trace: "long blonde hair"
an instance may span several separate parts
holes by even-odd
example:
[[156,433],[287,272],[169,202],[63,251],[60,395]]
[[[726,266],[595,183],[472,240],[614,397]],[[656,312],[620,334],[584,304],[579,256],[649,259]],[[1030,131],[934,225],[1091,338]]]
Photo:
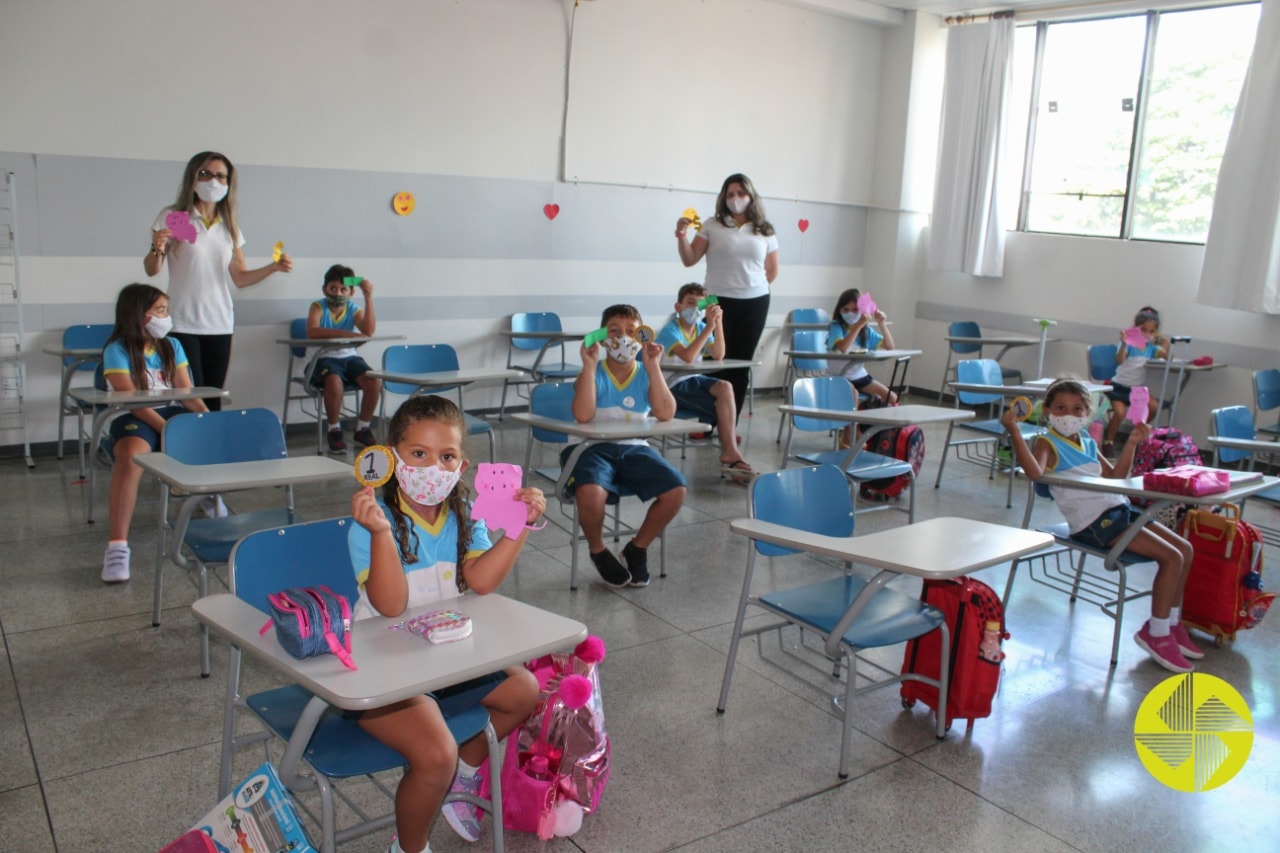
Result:
[[236,170],[232,162],[223,154],[212,151],[204,151],[193,156],[187,163],[179,193],[172,209],[191,213],[195,208],[195,203],[198,199],[195,193],[198,173],[212,160],[220,160],[226,163],[228,191],[226,196],[216,204],[217,215],[224,224],[231,236],[233,247],[240,241],[236,217],[236,203],[237,191]]

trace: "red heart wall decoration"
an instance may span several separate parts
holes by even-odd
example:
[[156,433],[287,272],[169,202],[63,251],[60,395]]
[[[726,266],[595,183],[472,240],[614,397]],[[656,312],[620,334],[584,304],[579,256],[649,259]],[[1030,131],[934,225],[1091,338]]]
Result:
[[560,206],[557,204],[546,204],[543,208],[544,215],[550,220],[554,220],[560,212]]
[[808,229],[810,224],[809,220],[803,218],[798,221],[797,225],[801,233],[805,233]]

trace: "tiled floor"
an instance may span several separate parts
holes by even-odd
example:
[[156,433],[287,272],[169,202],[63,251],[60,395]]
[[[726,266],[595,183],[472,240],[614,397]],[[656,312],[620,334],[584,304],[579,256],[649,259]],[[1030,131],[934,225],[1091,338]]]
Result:
[[[699,447],[680,463],[692,483],[688,501],[669,533],[670,575],[641,590],[612,591],[588,576],[577,593],[569,593],[567,537],[553,527],[534,536],[503,592],[582,620],[609,645],[602,678],[615,769],[601,808],[575,837],[544,844],[529,836],[510,836],[510,849],[614,851],[685,850],[1276,850],[1280,833],[1280,638],[1277,617],[1209,655],[1200,668],[1235,685],[1253,709],[1253,754],[1235,780],[1214,791],[1188,795],[1166,788],[1149,776],[1135,755],[1132,721],[1143,696],[1166,676],[1129,639],[1147,613],[1145,600],[1132,605],[1116,670],[1106,666],[1112,625],[1096,610],[1021,579],[1012,596],[1003,683],[992,716],[936,742],[923,711],[903,712],[894,691],[875,692],[858,701],[852,778],[841,784],[835,775],[840,726],[827,701],[744,648],[724,717],[715,708],[746,550],[725,521],[745,514],[745,488],[718,477],[715,449]],[[162,628],[150,627],[155,501],[140,504],[133,529],[134,579],[108,588],[98,580],[105,529],[83,523],[83,487],[75,482],[74,462],[42,458],[32,472],[15,459],[0,463],[0,621],[7,664],[0,676],[0,851],[155,850],[193,824],[214,802],[226,648],[214,642],[214,678],[198,679],[197,630],[189,609],[194,591],[169,569]],[[974,466],[950,463],[941,490],[931,487],[944,431],[931,428],[917,504],[919,518],[948,514],[1019,523],[1024,492],[1018,486],[1013,510],[1004,508],[1004,487]],[[765,400],[744,424],[746,457],[761,470],[778,465],[776,401]],[[345,514],[349,488],[300,489],[299,506],[309,519]],[[766,581],[781,585],[840,567],[793,556],[764,567]],[[521,461],[526,433],[507,424],[499,432],[499,458]],[[433,851],[466,849],[441,821],[433,834]],[[904,522],[900,513],[860,516],[860,532]],[[351,843],[347,851],[383,851],[388,838],[380,834]],[[981,573],[1002,592],[1006,568]],[[295,453],[310,453],[309,432],[290,442]],[[1271,586],[1280,582],[1273,548],[1268,551]],[[246,755],[237,769],[246,773],[257,761]],[[1037,517],[1055,512],[1045,501]]]

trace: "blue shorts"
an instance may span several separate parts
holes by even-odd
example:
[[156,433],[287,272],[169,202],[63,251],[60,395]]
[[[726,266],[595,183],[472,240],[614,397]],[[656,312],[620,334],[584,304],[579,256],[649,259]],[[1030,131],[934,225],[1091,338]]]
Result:
[[[621,444],[607,442],[592,445],[585,450],[577,461],[565,486],[565,491],[572,496],[578,485],[587,484],[598,485],[614,496],[621,495],[623,489],[638,496],[644,502],[676,488],[686,486],[685,478],[650,446]],[[572,445],[561,451],[560,459],[562,467],[576,447]]]
[[1130,386],[1116,383],[1113,381],[1109,389],[1105,393],[1106,397],[1112,401],[1121,403],[1125,405],[1130,405],[1130,394],[1131,390]]
[[[443,714],[447,716],[474,706],[506,680],[508,676],[505,671],[498,671],[425,694],[435,701]],[[347,719],[356,720],[362,716],[363,711],[342,711],[342,716]]]
[[862,391],[874,381],[874,377],[868,374],[856,379],[850,380],[856,391]]
[[311,386],[319,388],[323,386],[325,378],[331,373],[340,375],[343,379],[344,385],[349,385],[372,368],[359,356],[351,356],[344,358],[321,357],[317,361],[310,379]]
[[[147,442],[153,452],[160,450],[161,442],[161,437],[153,427],[131,414],[126,413],[115,418],[110,424],[109,433],[113,441],[118,441],[124,438],[132,437],[141,438]],[[165,406],[154,409],[166,422],[174,417],[188,411],[184,406]]]
[[1126,530],[1135,522],[1141,513],[1126,503],[1110,508],[1093,521],[1089,526],[1077,533],[1072,534],[1070,538],[1079,541],[1083,544],[1098,548],[1107,548]]
[[677,417],[700,420],[705,423],[717,425],[716,401],[710,390],[718,382],[723,381],[710,376],[698,374],[688,377],[671,389],[677,404]]

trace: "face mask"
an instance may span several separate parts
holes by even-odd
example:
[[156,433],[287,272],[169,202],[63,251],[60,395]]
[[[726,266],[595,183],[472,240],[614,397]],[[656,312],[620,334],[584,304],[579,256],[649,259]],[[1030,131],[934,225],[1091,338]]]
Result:
[[860,320],[862,316],[860,312],[842,312],[841,317],[845,324],[850,327],[854,325]]
[[228,185],[215,180],[196,182],[195,191],[198,197],[203,201],[207,203],[216,203],[224,199],[228,192]]
[[461,476],[461,470],[449,471],[437,465],[418,467],[407,465],[395,451],[396,465],[395,474],[401,491],[415,503],[424,506],[436,506],[444,502],[454,490]]
[[681,310],[679,315],[686,325],[693,326],[703,318],[704,312],[695,307],[688,307]]
[[726,205],[731,212],[735,214],[741,214],[746,211],[750,203],[750,198],[743,196],[726,198]]
[[326,301],[329,307],[336,309],[344,306],[348,304],[350,298],[347,294],[337,295],[332,295],[326,294]]
[[173,323],[170,317],[167,316],[163,317],[147,317],[144,327],[151,336],[156,339],[161,339],[168,335],[172,329]]
[[637,341],[624,335],[616,338],[609,338],[605,343],[609,357],[620,363],[624,364],[633,362],[641,350],[641,344]]
[[1087,429],[1089,422],[1087,417],[1050,415],[1048,419],[1051,427],[1060,435],[1064,437],[1071,437]]

